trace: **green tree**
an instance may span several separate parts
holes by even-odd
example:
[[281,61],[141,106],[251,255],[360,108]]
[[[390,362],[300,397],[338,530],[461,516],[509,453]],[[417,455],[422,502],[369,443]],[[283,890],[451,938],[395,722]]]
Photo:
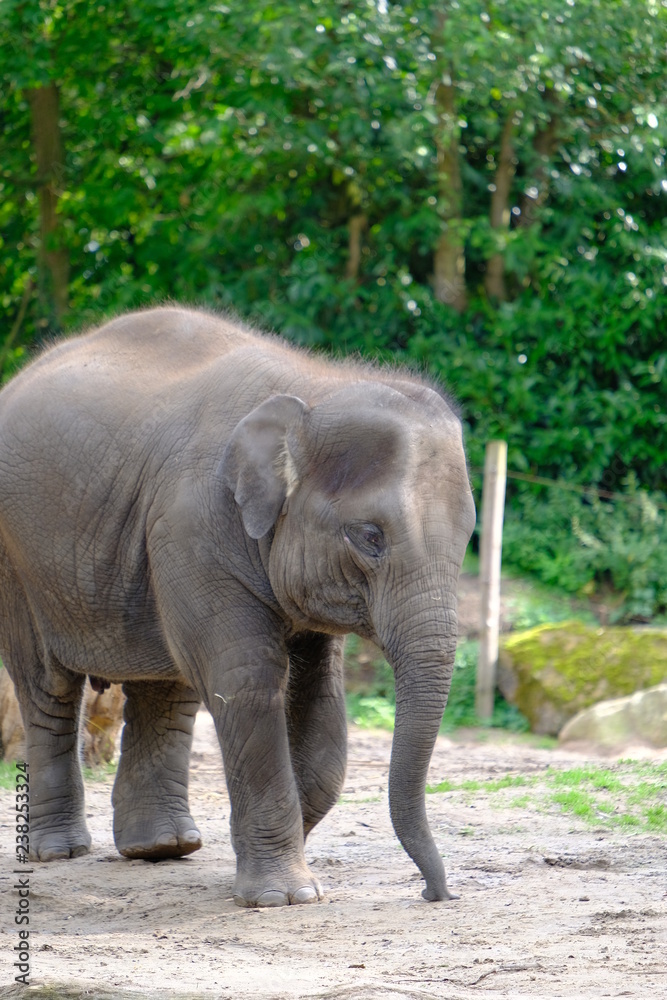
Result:
[[24,359],[27,345],[50,331],[82,325],[107,312],[170,298],[227,306],[312,346],[408,358],[444,376],[464,404],[474,464],[490,434],[508,436],[513,467],[616,486],[630,469],[653,488],[665,486],[664,310],[665,264],[664,162],[667,142],[666,73],[667,9],[653,0],[547,0],[538,8],[528,0],[459,0],[437,8],[423,0],[400,4],[314,2],[147,0],[92,9],[80,0],[6,0],[0,7],[0,106],[2,110],[0,296],[8,321],[1,360],[6,375]]

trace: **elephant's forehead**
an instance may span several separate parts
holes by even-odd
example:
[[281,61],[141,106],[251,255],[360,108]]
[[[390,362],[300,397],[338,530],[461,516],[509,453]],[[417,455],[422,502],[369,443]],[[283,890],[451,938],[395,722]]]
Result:
[[433,522],[445,519],[451,522],[472,505],[472,497],[463,450],[457,451],[448,441],[443,448],[429,441],[426,445],[422,437],[391,458],[379,454],[373,459],[366,459],[335,484],[336,489],[327,491],[331,500],[335,498],[342,512],[349,513],[353,511],[381,524],[388,524],[394,521]]
[[439,489],[448,484],[458,488],[469,487],[469,480],[460,424],[451,424],[447,427],[440,427],[436,430],[432,429],[424,433],[417,432],[415,436],[414,452],[415,466],[414,478],[416,482],[432,483],[433,487]]
[[339,493],[346,490],[374,489],[399,490],[411,497],[415,490],[418,496],[426,496],[432,487],[440,489],[447,482],[453,482],[460,487],[467,487],[467,475],[460,428],[456,420],[445,424],[430,425],[422,421],[409,421],[392,416],[386,420],[375,414],[375,418],[360,425],[353,417],[340,420],[336,425],[321,431],[309,457],[309,473],[318,486],[328,493]]
[[408,470],[401,483],[402,504],[419,519],[427,535],[432,526],[443,521],[451,525],[459,524],[464,532],[471,533],[475,522],[475,508],[468,473],[460,426],[457,422],[446,427],[440,426],[416,433],[411,459],[412,468]]

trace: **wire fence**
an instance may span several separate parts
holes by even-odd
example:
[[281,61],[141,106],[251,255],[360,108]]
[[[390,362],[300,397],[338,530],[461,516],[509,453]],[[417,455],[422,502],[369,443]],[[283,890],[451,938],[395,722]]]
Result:
[[[547,477],[508,470],[506,474],[507,478],[542,486],[552,487],[577,494],[581,496],[595,496],[601,499],[626,503],[640,503],[642,499],[638,496],[609,491],[593,486],[588,486],[552,479]],[[655,500],[655,494],[651,492],[651,503],[659,509],[667,511],[667,501]],[[484,470],[480,467],[469,467],[472,474],[483,476]]]

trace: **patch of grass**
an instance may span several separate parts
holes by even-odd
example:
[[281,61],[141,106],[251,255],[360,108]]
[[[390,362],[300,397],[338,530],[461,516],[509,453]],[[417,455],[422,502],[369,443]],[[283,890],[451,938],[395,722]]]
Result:
[[655,832],[663,833],[667,833],[667,806],[660,804],[646,807],[643,811],[646,828]]
[[426,792],[431,794],[454,791],[480,791],[486,794],[492,794],[505,789],[532,785],[536,783],[537,778],[520,775],[508,774],[499,779],[467,779],[457,783],[447,780],[441,782],[434,786],[426,785]]
[[[110,776],[115,775],[117,768],[117,761],[100,765],[94,768],[84,767],[82,769],[85,780],[92,782],[101,782],[106,780]],[[12,761],[0,761],[0,788],[7,789],[14,789],[16,780],[16,763]]]
[[452,791],[459,790],[460,785],[453,781],[449,780],[443,780],[443,781],[434,786],[426,784],[426,793],[429,794],[444,793]]
[[[497,779],[453,781],[446,780],[425,790],[429,793],[473,793],[489,796],[489,806],[501,808],[533,808],[549,813],[555,808],[562,813],[574,816],[586,823],[604,829],[621,829],[667,835],[667,764],[655,764],[647,762],[624,761],[612,767],[585,766],[561,770],[550,767],[542,774],[528,776],[509,774]],[[504,792],[519,787],[526,787],[526,794],[509,798]]]
[[103,763],[92,767],[85,766],[81,769],[85,780],[91,782],[103,782],[110,776],[115,776],[118,765],[117,761]]
[[622,792],[626,790],[626,786],[615,773],[608,769],[603,769],[592,767],[582,767],[563,771],[554,770],[550,780],[556,785],[577,786],[589,784],[597,790]]
[[577,789],[568,789],[552,793],[550,798],[553,803],[561,806],[563,812],[571,813],[581,818],[591,821],[597,820],[597,816],[594,811],[593,804],[586,792],[582,792]]
[[16,779],[16,766],[15,762],[9,761],[0,761],[0,788],[7,789],[12,789],[15,787]]
[[507,788],[522,787],[532,783],[532,780],[522,775],[513,775],[509,774],[497,780],[492,780],[487,783],[487,787],[490,792],[495,792]]

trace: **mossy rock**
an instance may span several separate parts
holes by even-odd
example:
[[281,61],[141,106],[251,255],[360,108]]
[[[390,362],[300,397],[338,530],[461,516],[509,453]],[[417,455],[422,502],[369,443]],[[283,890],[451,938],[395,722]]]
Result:
[[551,625],[543,625],[505,638],[500,647],[498,684],[504,697],[519,708],[528,719],[533,732],[555,736],[566,722],[580,711],[603,700],[622,697],[659,684],[667,679],[667,631],[616,627],[593,627],[573,621]]

